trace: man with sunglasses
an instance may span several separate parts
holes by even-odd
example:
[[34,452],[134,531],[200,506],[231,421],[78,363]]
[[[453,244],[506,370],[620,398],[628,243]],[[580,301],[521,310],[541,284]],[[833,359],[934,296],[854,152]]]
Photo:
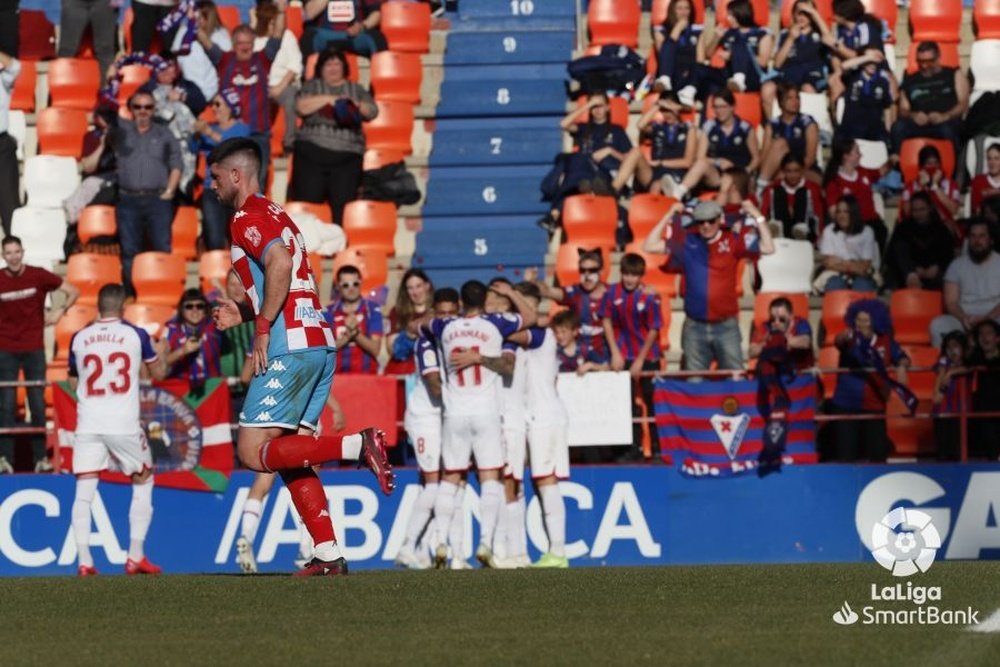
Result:
[[769,320],[755,323],[748,355],[753,359],[759,356],[766,345],[779,341],[787,348],[792,363],[797,370],[801,371],[811,368],[814,364],[814,356],[812,346],[812,331],[807,319],[795,315],[791,301],[786,297],[775,297],[769,304]]
[[188,380],[193,384],[202,384],[208,378],[221,376],[221,360],[222,338],[208,314],[208,303],[204,294],[198,289],[193,288],[185,291],[181,296],[176,317],[167,322],[165,336],[170,349],[166,359],[169,370],[168,377]]
[[752,202],[744,201],[742,207],[748,218],[737,227],[725,228],[722,208],[715,201],[702,201],[694,208],[690,224],[697,229],[678,233],[673,223],[677,207],[672,208],[651,231],[643,246],[645,252],[668,255],[666,270],[683,274],[686,286],[684,305],[685,317],[682,333],[682,346],[685,370],[699,371],[708,370],[714,359],[720,370],[743,370],[743,360],[738,322],[739,307],[736,290],[740,261],[754,261],[762,254],[772,254],[775,249],[767,220]]
[[183,167],[180,147],[176,139],[165,125],[154,123],[155,103],[153,96],[147,92],[137,92],[129,99],[128,106],[134,120],[119,119],[112,144],[115,148],[119,194],[119,200],[116,210],[117,229],[121,246],[123,283],[131,296],[135,294],[131,278],[133,260],[136,254],[145,251],[171,252],[171,230],[174,213],[173,200],[180,180]]
[[382,347],[383,327],[383,318],[380,306],[373,301],[362,297],[362,277],[359,269],[354,266],[346,265],[339,268],[336,274],[336,284],[339,291],[339,299],[327,306],[324,316],[333,328],[337,353],[337,372],[345,373],[377,374],[379,367],[378,356]]

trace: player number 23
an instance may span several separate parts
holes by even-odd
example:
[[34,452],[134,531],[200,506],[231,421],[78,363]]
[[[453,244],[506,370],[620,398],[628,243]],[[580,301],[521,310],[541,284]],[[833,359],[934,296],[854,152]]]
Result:
[[106,389],[96,386],[104,372],[105,363],[99,356],[91,354],[84,357],[83,363],[88,372],[86,387],[88,396],[103,396],[109,391],[113,394],[124,394],[130,389],[131,378],[129,374],[131,361],[128,355],[122,352],[117,352],[110,355],[107,360],[108,369],[113,375],[112,379],[106,384]]

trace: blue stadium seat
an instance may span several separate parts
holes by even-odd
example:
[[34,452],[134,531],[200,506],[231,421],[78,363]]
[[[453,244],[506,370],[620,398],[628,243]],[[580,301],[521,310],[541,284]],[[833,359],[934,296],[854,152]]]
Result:
[[548,63],[558,63],[565,64],[574,47],[575,33],[570,30],[539,30],[534,31],[458,32],[449,33],[444,61],[445,65]]
[[503,276],[515,284],[523,280],[524,270],[534,265],[529,264],[522,266],[505,265],[501,267],[443,268],[426,268],[425,270],[435,287],[450,287],[458,289],[468,280],[478,280],[486,284],[495,276]]
[[460,117],[489,117],[547,115],[553,116],[565,114],[566,96],[562,81],[557,79],[539,80],[490,80],[466,81],[445,79],[441,87],[441,100],[437,108],[437,118]]
[[539,183],[550,168],[546,165],[533,166],[471,167],[445,167],[431,169],[423,211],[424,216],[542,214],[546,209],[546,205],[540,201]]
[[549,164],[562,147],[560,134],[555,119],[549,117],[507,118],[501,124],[489,119],[442,119],[437,122],[433,138],[433,145],[429,161],[430,167],[447,166],[480,165]]
[[547,238],[545,231],[536,226],[534,216],[516,216],[461,217],[424,217],[422,229],[417,235],[414,264],[427,268],[493,267],[511,265],[520,266],[539,265],[543,262]]
[[575,29],[575,0],[470,0],[460,3],[457,18],[452,21],[451,32],[470,30],[487,31],[517,30],[570,29]]

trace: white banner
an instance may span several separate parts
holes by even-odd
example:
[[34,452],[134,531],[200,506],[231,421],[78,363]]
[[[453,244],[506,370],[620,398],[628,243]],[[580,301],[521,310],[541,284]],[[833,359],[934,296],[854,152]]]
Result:
[[568,441],[570,446],[625,445],[632,443],[631,382],[629,372],[595,372],[579,376],[574,373],[561,373],[557,385],[558,392],[567,410],[569,420]]

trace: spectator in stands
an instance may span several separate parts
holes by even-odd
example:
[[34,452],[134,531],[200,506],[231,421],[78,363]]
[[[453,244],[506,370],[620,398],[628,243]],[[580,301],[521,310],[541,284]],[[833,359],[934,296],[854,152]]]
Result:
[[761,159],[756,134],[751,125],[735,114],[735,98],[730,90],[722,90],[710,100],[716,118],[708,120],[702,125],[698,147],[697,159],[680,184],[671,194],[682,201],[700,182],[710,188],[718,188],[724,170],[736,167],[743,169],[748,173],[754,173]]
[[911,288],[918,289],[941,290],[946,271],[954,256],[954,236],[942,220],[939,212],[933,205],[930,193],[917,191],[910,199],[908,216],[896,223],[887,248],[884,269],[885,286],[889,289]]
[[792,362],[797,371],[805,371],[815,364],[812,343],[812,331],[807,318],[794,315],[792,302],[787,297],[777,297],[770,302],[768,312],[770,317],[766,321],[754,324],[748,355],[752,358],[758,357],[769,339],[774,336],[783,336]]
[[983,215],[983,202],[1000,194],[1000,144],[991,144],[986,151],[986,159],[987,173],[974,176],[971,185],[971,208],[973,217]]
[[152,95],[156,103],[156,120],[168,128],[180,147],[183,167],[179,190],[187,194],[191,188],[196,168],[196,155],[191,149],[191,143],[194,136],[196,118],[205,108],[206,102],[197,86],[181,77],[179,68],[174,60],[168,58],[160,61],[156,64],[154,76],[139,89]]
[[602,317],[600,313],[601,305],[608,290],[608,285],[601,280],[600,275],[603,268],[603,256],[600,248],[588,249],[580,248],[578,252],[578,268],[580,276],[580,283],[559,287],[550,286],[542,281],[538,280],[538,270],[533,268],[526,269],[524,276],[526,281],[534,282],[539,288],[543,296],[569,308],[577,317],[581,324],[581,336],[594,351],[606,362],[610,357],[604,333]]
[[697,129],[681,119],[680,114],[687,108],[680,104],[676,94],[670,90],[661,93],[658,102],[639,118],[638,127],[641,137],[651,142],[650,159],[647,159],[638,145],[628,153],[619,170],[621,183],[627,183],[630,176],[634,173],[637,187],[641,187],[656,195],[664,190],[663,183],[667,183],[666,189],[670,191],[682,180],[684,175],[694,162],[698,144]]
[[[178,4],[178,0],[133,0],[132,4],[133,18],[131,29],[131,47],[133,52],[150,52],[153,41],[158,33],[158,24],[172,12]],[[162,46],[166,51],[173,42],[174,32],[170,32],[162,38]]]
[[719,55],[726,64],[725,69],[730,89],[760,93],[762,106],[766,113],[770,114],[775,95],[775,85],[768,72],[774,48],[774,38],[767,27],[758,24],[750,0],[731,0],[726,7],[728,28],[720,37],[718,29],[713,38],[708,40],[705,52],[709,56],[720,46]]
[[[552,233],[558,228],[563,199],[576,193],[593,193],[599,195],[613,195],[623,187],[629,174],[620,169],[632,146],[625,129],[611,122],[609,97],[604,93],[597,92],[589,95],[587,103],[567,113],[560,122],[561,129],[572,136],[575,152],[562,156],[563,168],[556,195],[551,199],[552,209],[538,221],[538,225]],[[588,114],[589,120],[581,122]]]
[[[0,249],[6,267],[0,271],[0,382],[16,382],[21,372],[27,382],[45,380],[46,364],[43,336],[45,325],[55,325],[79,296],[78,289],[62,278],[42,268],[23,264],[24,249],[19,238],[7,235],[0,243]],[[45,427],[45,414],[44,387],[27,387],[27,401],[33,427]],[[10,428],[15,425],[16,391],[13,387],[0,388],[0,428]],[[13,472],[13,437],[0,434],[0,474]],[[36,472],[50,471],[52,467],[45,455],[45,438],[43,434],[31,437]],[[63,306],[50,308],[46,313],[45,305],[49,294],[58,291],[65,294]]]
[[767,187],[761,197],[761,211],[764,216],[779,223],[784,237],[808,240],[815,244],[825,216],[822,191],[818,185],[804,176],[804,166],[800,158],[792,153],[787,153],[781,160],[781,179]]
[[657,56],[657,83],[666,90],[678,92],[687,89],[684,96],[693,98],[699,92],[699,73],[700,63],[707,58],[704,54],[704,26],[694,23],[695,11],[691,0],[671,0],[668,6],[666,18],[662,25],[653,27],[654,46]]
[[682,346],[685,370],[701,371],[709,369],[713,359],[723,370],[742,370],[743,364],[738,317],[739,310],[736,289],[740,260],[754,260],[762,254],[772,254],[775,250],[770,230],[765,218],[750,200],[743,202],[743,210],[752,222],[738,231],[723,227],[723,209],[714,201],[702,201],[694,208],[693,221],[697,229],[676,233],[672,217],[681,207],[678,203],[651,231],[643,246],[644,252],[668,254],[666,270],[684,274],[686,287],[684,302],[685,317],[682,334]]
[[956,240],[964,238],[964,234],[956,221],[960,206],[961,192],[955,181],[942,170],[940,153],[934,145],[926,145],[918,153],[919,170],[916,179],[907,183],[903,191],[900,203],[900,215],[906,217],[909,213],[910,202],[916,193],[924,193],[928,195],[941,220],[946,224]]
[[308,26],[303,35],[301,44],[303,54],[320,53],[331,46],[367,57],[387,48],[386,40],[379,28],[381,16],[380,7],[382,0],[308,0],[303,5],[303,14]]
[[116,186],[117,180],[117,168],[114,149],[110,144],[110,137],[116,128],[118,115],[117,105],[100,104],[94,109],[93,116],[94,128],[88,131],[83,138],[82,158],[80,164],[83,179],[80,185],[64,203],[68,223],[72,225],[76,223],[84,208],[89,205],[115,205],[117,198]]
[[831,100],[836,100],[845,91],[842,79],[843,62],[859,56],[870,50],[884,51],[883,38],[883,23],[879,18],[867,12],[864,4],[859,0],[835,0],[832,7],[836,30],[824,34],[824,43],[831,49],[833,72],[829,80]]
[[756,198],[750,193],[750,176],[742,169],[736,167],[725,170],[722,174],[719,189],[714,200],[723,208],[724,221],[723,226],[739,230],[746,216],[743,207],[743,201],[750,201],[756,203]]
[[[303,60],[297,39],[292,31],[286,28],[281,35],[281,45],[272,63],[268,77],[269,97],[285,111],[285,132],[282,138],[282,144],[286,153],[290,154],[293,148],[296,128],[296,97],[303,72]],[[269,0],[263,0],[256,5],[254,30],[256,35],[254,50],[258,51],[264,48],[270,36],[276,33],[275,25],[279,11],[276,5]]]
[[954,144],[956,156],[960,153],[960,142],[962,131],[962,119],[969,106],[969,83],[959,68],[944,67],[940,62],[940,48],[936,42],[920,42],[917,47],[916,57],[919,70],[913,74],[906,74],[900,87],[899,117],[891,128],[893,154],[898,157],[901,145],[904,140],[915,137],[924,137],[949,140]]
[[[1000,324],[990,318],[978,323],[972,332],[975,343],[975,347],[970,355],[969,364],[974,369],[973,380],[972,408],[974,413],[991,412],[1000,412]],[[1000,417],[978,417],[970,421],[969,441],[971,454],[983,457],[992,462],[996,462],[1000,451]]]
[[861,153],[857,143],[852,139],[835,139],[832,147],[830,160],[826,167],[823,181],[825,200],[828,210],[828,215],[831,220],[835,218],[837,204],[844,195],[851,195],[857,201],[862,219],[866,224],[871,226],[880,248],[884,246],[888,231],[875,209],[873,185],[878,179],[880,173],[860,167]]
[[12,56],[0,51],[0,219],[4,236],[10,235],[13,211],[20,206],[19,181],[19,164],[17,156],[17,142],[9,132],[9,111],[15,83],[21,69],[21,63]]
[[876,292],[878,287],[875,277],[879,268],[879,251],[871,227],[864,224],[857,199],[851,195],[843,195],[835,206],[832,224],[824,228],[819,247],[821,272],[814,282],[814,287],[820,292],[848,289],[863,292]]
[[[662,322],[661,301],[659,295],[646,289],[642,282],[646,267],[643,257],[635,253],[625,253],[620,262],[621,283],[609,286],[599,310],[610,355],[610,368],[616,371],[627,370],[633,379],[633,407],[638,387],[648,415],[654,415],[653,384],[652,377],[642,375],[643,372],[660,371],[662,356],[659,339]],[[633,429],[633,449],[625,457],[628,461],[641,459],[642,427],[636,423]],[[655,428],[649,428],[649,435],[653,461],[660,457],[659,443]]]
[[333,328],[337,352],[337,372],[373,374],[378,373],[379,363],[378,358],[382,346],[383,322],[381,308],[376,302],[361,297],[361,271],[352,265],[344,265],[338,269],[335,279],[340,297],[325,309],[324,316]]
[[[183,167],[180,146],[167,127],[153,122],[155,103],[153,96],[144,92],[137,92],[130,97],[128,105],[135,120],[119,119],[113,140],[115,150],[118,175],[119,197],[116,214],[122,258],[123,282],[130,295],[134,295],[131,277],[132,262],[135,255],[145,250],[171,252],[171,227],[174,214],[173,200],[178,188]],[[144,243],[144,237],[148,237],[148,244]]]
[[294,168],[291,186],[292,195],[295,200],[319,203],[326,202],[330,205],[334,223],[342,224],[344,207],[358,196],[365,145],[362,122],[374,119],[378,114],[378,109],[370,93],[358,83],[348,80],[349,66],[343,52],[329,48],[318,57],[315,77],[304,85],[297,96],[296,109],[303,122],[296,135],[294,147]]
[[117,49],[118,10],[119,4],[97,0],[61,0],[59,39],[57,55],[61,58],[76,58],[78,53],[84,33],[90,28],[94,53],[98,61],[101,73],[106,71],[115,58]]
[[176,316],[167,322],[165,335],[169,349],[166,361],[169,369],[168,378],[189,380],[193,385],[203,384],[206,379],[221,376],[221,357],[223,337],[208,314],[209,305],[207,299],[200,289],[192,288],[184,291],[179,300]]
[[778,100],[781,111],[780,115],[765,125],[764,136],[761,153],[762,157],[757,181],[759,193],[770,184],[781,165],[785,155],[793,153],[806,168],[805,174],[812,180],[820,181],[820,175],[816,167],[817,151],[819,144],[819,128],[812,116],[800,113],[801,101],[798,89],[789,85],[781,85],[778,90]]
[[834,461],[851,462],[862,460],[873,462],[885,462],[889,448],[885,419],[852,420],[848,417],[854,415],[884,416],[891,390],[887,370],[895,366],[896,380],[905,387],[910,360],[892,337],[892,328],[887,306],[882,302],[871,298],[855,302],[849,307],[845,318],[848,328],[836,336],[835,344],[840,352],[839,368],[850,370],[837,375],[835,391],[830,403],[830,413],[846,417],[833,422],[834,436]]
[[241,119],[251,128],[251,137],[259,146],[262,159],[259,174],[261,190],[266,187],[270,157],[270,136],[271,118],[268,81],[268,72],[280,46],[285,23],[284,9],[286,0],[279,0],[279,13],[274,23],[272,36],[261,51],[254,52],[255,33],[248,25],[239,25],[233,32],[233,51],[225,52],[211,40],[211,36],[204,30],[199,29],[198,40],[219,72],[219,87],[224,88],[235,88],[240,94]]
[[409,374],[415,371],[413,353],[419,337],[419,318],[433,309],[434,285],[426,273],[420,268],[410,268],[403,275],[397,295],[395,304],[388,314],[390,330],[387,339],[387,346],[391,353],[391,358],[385,373]]
[[958,461],[960,457],[960,423],[958,417],[942,417],[941,414],[955,414],[961,412],[969,403],[970,386],[968,380],[966,361],[968,354],[968,340],[963,331],[953,331],[946,335],[943,340],[941,355],[936,365],[937,370],[934,387],[933,396],[934,430],[938,461]]
[[994,249],[994,243],[989,225],[985,220],[974,219],[969,223],[966,251],[949,265],[944,277],[943,299],[945,313],[932,321],[930,328],[932,346],[939,347],[944,334],[953,330],[962,330],[971,333],[980,322],[987,320],[1000,321],[1000,255]]
[[[205,100],[212,100],[219,90],[219,74],[201,42],[196,39],[186,44],[187,39],[184,31],[179,31],[174,41],[173,50],[177,57],[177,61],[184,78],[196,84]],[[193,20],[198,34],[203,33],[223,52],[232,50],[232,42],[228,30],[222,25],[216,5],[210,0],[199,0],[189,14],[189,20]]]
[[792,22],[789,28],[782,30],[779,36],[778,49],[774,58],[774,67],[777,71],[776,83],[794,86],[804,92],[813,93],[823,92],[828,86],[827,80],[830,63],[830,49],[824,42],[823,37],[830,32],[822,17],[811,0],[799,0],[792,6]]
[[889,143],[889,127],[895,112],[895,104],[898,97],[898,88],[894,77],[889,69],[882,66],[885,61],[885,55],[881,50],[869,49],[859,56],[844,61],[841,79],[844,87],[844,93],[841,98],[844,103],[843,113],[835,132],[835,138],[842,141],[859,139]]
[[550,324],[555,335],[558,346],[557,353],[560,365],[559,372],[574,372],[580,375],[594,371],[605,371],[611,369],[606,358],[590,346],[589,338],[580,338],[580,321],[574,312],[570,310],[562,310],[554,315],[551,319]]
[[[194,123],[195,137],[195,152],[206,155],[221,142],[234,137],[245,137],[250,135],[250,128],[241,121],[240,94],[235,89],[229,88],[221,91],[212,101],[212,107],[217,121],[213,124],[201,118]],[[206,250],[215,250],[229,248],[229,221],[233,211],[221,203],[211,186],[211,170],[206,170],[200,207],[202,214],[202,238]]]

